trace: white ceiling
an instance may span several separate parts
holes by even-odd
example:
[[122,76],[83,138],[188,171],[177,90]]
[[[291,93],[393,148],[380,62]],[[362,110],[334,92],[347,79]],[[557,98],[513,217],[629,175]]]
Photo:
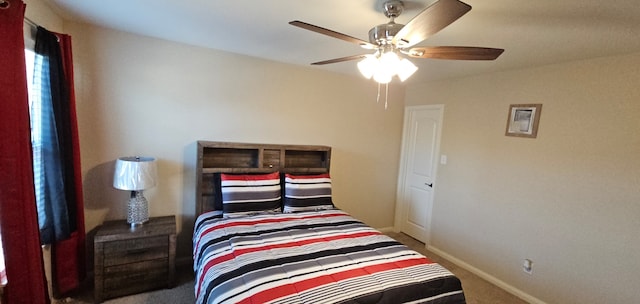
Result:
[[[231,0],[227,1],[195,0],[180,1],[156,0],[114,1],[96,0],[47,0],[64,18],[137,34],[258,57],[307,67],[313,62],[370,52],[356,45],[289,25],[288,21],[299,20],[365,40],[371,27],[389,21],[382,13],[382,0]],[[420,69],[407,82],[412,83],[563,62],[635,52],[640,52],[640,3],[636,0],[603,1],[599,0],[462,0],[473,7],[471,11],[440,32],[416,46],[454,45],[502,48],[506,51],[495,61],[463,61],[424,59],[411,59]],[[405,11],[395,22],[405,24],[435,0],[411,0],[405,1]],[[328,65],[311,67],[342,73],[357,74],[356,60]]]

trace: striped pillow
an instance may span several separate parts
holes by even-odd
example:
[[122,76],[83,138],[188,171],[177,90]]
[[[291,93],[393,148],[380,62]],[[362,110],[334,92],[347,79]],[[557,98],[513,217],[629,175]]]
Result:
[[281,209],[281,192],[280,177],[278,171],[270,174],[248,175],[221,174],[221,187],[223,210],[223,215],[225,218],[267,213],[280,213]]
[[331,186],[331,180],[330,176],[327,172],[326,174],[308,175],[299,175],[285,174],[285,182],[284,213],[290,213],[306,211],[322,210],[335,209],[332,201]]

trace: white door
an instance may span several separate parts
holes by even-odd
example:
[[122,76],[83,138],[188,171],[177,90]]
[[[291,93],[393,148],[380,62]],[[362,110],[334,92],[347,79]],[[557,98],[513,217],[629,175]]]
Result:
[[438,162],[440,137],[444,105],[431,105],[427,106],[406,107],[405,112],[403,142],[399,180],[398,196],[396,212],[396,229],[405,233],[424,243],[429,245],[429,237],[434,186]]

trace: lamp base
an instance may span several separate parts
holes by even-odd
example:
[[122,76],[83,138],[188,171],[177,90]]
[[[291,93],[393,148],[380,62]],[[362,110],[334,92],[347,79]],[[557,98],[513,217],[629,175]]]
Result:
[[127,221],[131,226],[132,228],[143,224],[149,220],[148,211],[148,203],[146,199],[143,195],[143,191],[132,191],[130,199],[127,206]]

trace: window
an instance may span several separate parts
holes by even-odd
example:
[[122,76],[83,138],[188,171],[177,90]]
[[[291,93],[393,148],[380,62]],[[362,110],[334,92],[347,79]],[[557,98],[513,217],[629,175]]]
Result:
[[31,137],[33,160],[34,182],[35,194],[37,205],[39,228],[43,229],[44,220],[46,216],[42,207],[43,195],[44,187],[42,184],[43,179],[38,177],[43,174],[42,139],[42,125],[39,123],[42,119],[41,102],[40,78],[34,78],[34,70],[36,60],[42,60],[42,56],[35,54],[34,50],[25,49],[25,54],[27,74],[27,83],[29,94],[29,102],[31,125]]

